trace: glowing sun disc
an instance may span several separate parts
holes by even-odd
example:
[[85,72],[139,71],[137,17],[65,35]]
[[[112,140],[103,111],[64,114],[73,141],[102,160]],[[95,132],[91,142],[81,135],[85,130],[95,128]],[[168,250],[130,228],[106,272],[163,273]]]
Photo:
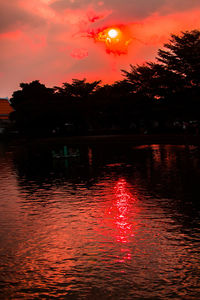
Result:
[[112,38],[116,38],[118,35],[118,31],[114,29],[110,29],[108,32],[109,37]]

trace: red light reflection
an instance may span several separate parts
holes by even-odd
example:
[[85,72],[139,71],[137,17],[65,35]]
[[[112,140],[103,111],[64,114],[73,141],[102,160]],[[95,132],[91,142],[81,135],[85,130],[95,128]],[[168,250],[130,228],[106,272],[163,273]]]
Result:
[[116,226],[119,228],[119,236],[117,236],[117,240],[118,242],[127,243],[130,236],[133,236],[132,229],[132,224],[128,222],[130,221],[128,220],[129,212],[129,202],[132,198],[126,187],[126,182],[123,178],[117,182],[117,183],[114,189],[115,190],[115,194],[116,200],[115,205],[117,209],[117,213],[115,219]]
[[119,179],[116,184],[114,188],[114,195],[111,206],[106,210],[106,214],[105,218],[107,227],[109,227],[107,234],[111,235],[120,246],[121,244],[121,255],[117,261],[119,262],[123,262],[131,259],[131,251],[129,247],[131,242],[136,233],[137,226],[137,222],[135,218],[136,214],[138,213],[138,209],[136,204],[137,202],[136,198],[129,192],[128,184],[125,179]]

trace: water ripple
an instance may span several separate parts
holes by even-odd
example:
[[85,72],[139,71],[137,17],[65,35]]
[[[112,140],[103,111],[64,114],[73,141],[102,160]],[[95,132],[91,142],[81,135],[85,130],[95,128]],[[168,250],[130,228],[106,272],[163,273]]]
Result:
[[130,150],[126,152],[127,156],[114,153],[103,161],[100,153],[102,149],[90,149],[90,160],[85,160],[86,153],[83,148],[85,173],[80,176],[81,168],[70,161],[57,162],[49,160],[40,166],[42,173],[36,171],[34,157],[29,158],[25,165],[23,159],[11,155],[0,157],[0,184],[1,188],[0,203],[0,291],[1,299],[141,299],[198,299],[200,291],[199,284],[199,240],[199,207],[195,196],[198,191],[199,173],[196,162],[192,164],[190,175],[194,180],[188,180],[188,174],[183,171],[188,162],[199,159],[197,148],[194,157],[188,156],[188,152],[184,147],[158,146],[154,145]]

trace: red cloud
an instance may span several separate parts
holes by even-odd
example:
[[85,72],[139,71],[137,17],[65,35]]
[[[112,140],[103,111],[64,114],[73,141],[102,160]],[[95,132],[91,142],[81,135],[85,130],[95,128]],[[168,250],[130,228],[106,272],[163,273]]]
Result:
[[71,52],[70,56],[71,54],[71,57],[78,59],[82,59],[88,56],[88,52],[87,50],[82,48],[83,49],[75,49]]
[[87,13],[88,18],[89,22],[93,23],[100,20],[105,18],[111,14],[111,11],[105,10],[99,13],[95,12],[93,9],[89,9]]
[[31,52],[37,51],[46,46],[46,37],[43,35],[36,34],[32,34],[32,36],[30,36],[26,33],[25,33],[20,30],[15,30],[17,31],[8,32],[0,34],[0,39],[5,40],[11,41],[13,42],[20,41],[21,46],[22,45],[24,44],[24,48],[29,48],[29,52],[31,49]]
[[18,30],[9,32],[1,33],[0,35],[0,39],[16,40],[20,38],[22,36],[22,32],[21,30]]

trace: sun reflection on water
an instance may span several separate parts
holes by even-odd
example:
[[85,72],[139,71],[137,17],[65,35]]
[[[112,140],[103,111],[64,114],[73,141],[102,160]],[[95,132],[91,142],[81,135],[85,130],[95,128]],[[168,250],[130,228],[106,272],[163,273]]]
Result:
[[115,190],[115,194],[116,200],[115,205],[117,209],[117,214],[115,218],[115,223],[119,230],[119,234],[117,237],[117,241],[123,243],[128,243],[130,235],[131,236],[135,236],[132,232],[132,225],[129,221],[129,210],[130,212],[129,206],[129,202],[133,199],[129,193],[127,188],[126,186],[126,182],[124,179],[120,179],[117,183],[114,189]]
[[109,206],[105,212],[105,217],[104,224],[106,221],[107,232],[106,230],[106,235],[110,236],[116,245],[116,246],[120,248],[121,255],[117,257],[117,262],[124,262],[132,258],[130,246],[133,242],[134,238],[137,233],[137,229],[138,225],[136,216],[138,212],[137,202],[137,198],[133,196],[129,190],[129,187],[127,182],[124,178],[120,178],[115,184],[113,189],[113,193],[109,202]]

